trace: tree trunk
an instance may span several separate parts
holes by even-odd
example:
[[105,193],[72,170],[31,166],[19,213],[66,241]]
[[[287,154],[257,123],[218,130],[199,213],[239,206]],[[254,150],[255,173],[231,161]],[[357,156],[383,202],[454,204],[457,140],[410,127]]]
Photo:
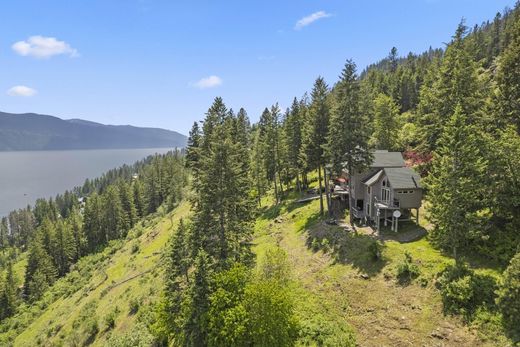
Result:
[[275,195],[276,203],[277,205],[279,201],[278,194],[278,189],[276,177],[276,173],[274,179],[274,183]]
[[333,215],[331,207],[331,197],[329,183],[327,177],[327,173],[325,167],[323,167],[323,172],[325,189],[327,205],[327,208],[329,217],[333,217]]
[[278,179],[280,186],[280,197],[281,195],[280,201],[282,200],[284,193],[284,191],[282,183],[282,179],[281,175],[278,175]]
[[297,190],[300,194],[301,192],[301,187],[300,176],[298,172],[296,175],[296,184]]
[[352,170],[350,165],[349,164],[348,171],[348,175],[349,203],[349,221],[351,225],[352,227],[353,225],[354,220],[353,217],[353,207],[352,188]]
[[321,167],[319,164],[318,169],[318,177],[319,185],[320,203],[320,215],[323,216],[324,214],[323,195],[322,182],[321,171]]

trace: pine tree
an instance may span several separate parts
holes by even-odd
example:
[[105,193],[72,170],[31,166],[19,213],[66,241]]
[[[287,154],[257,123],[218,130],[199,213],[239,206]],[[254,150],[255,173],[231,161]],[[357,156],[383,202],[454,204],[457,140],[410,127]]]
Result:
[[133,196],[134,205],[136,209],[136,213],[138,218],[143,218],[146,214],[146,205],[144,196],[144,192],[142,183],[140,179],[136,179],[138,180],[134,180],[132,184]]
[[80,260],[78,259],[87,253],[88,247],[88,243],[83,227],[83,222],[81,213],[79,212],[77,208],[73,208],[71,211],[67,220],[68,227],[71,231],[73,240],[73,262]]
[[[340,79],[335,88],[334,101],[334,107],[332,111],[329,136],[328,141],[328,156],[332,166],[332,171],[336,174],[340,174],[343,169],[346,168],[350,176],[354,173],[362,170],[368,166],[372,159],[371,153],[368,146],[368,121],[366,115],[360,109],[360,90],[356,72],[356,66],[353,61],[347,60]],[[350,204],[350,222],[353,223],[353,213],[352,209],[354,202],[351,197]],[[349,183],[349,196],[352,197],[352,188]]]
[[320,212],[323,216],[324,211],[323,200],[323,191],[322,172],[325,168],[325,154],[324,149],[327,145],[327,136],[329,127],[330,109],[329,104],[327,99],[329,90],[327,85],[322,77],[318,77],[315,82],[311,95],[311,103],[309,111],[309,115],[304,126],[303,149],[303,156],[311,169],[316,169],[318,174],[318,178],[320,194]]
[[208,322],[209,298],[211,292],[210,283],[211,273],[209,256],[203,250],[199,250],[195,260],[193,279],[189,293],[189,312],[184,326],[185,346],[206,346]]
[[483,145],[477,128],[470,124],[468,117],[461,106],[457,106],[440,139],[439,146],[434,154],[432,169],[427,181],[429,192],[431,220],[435,227],[433,235],[436,241],[445,249],[451,248],[453,256],[458,262],[460,255],[459,251],[467,245],[469,240],[478,236],[480,232],[479,228],[486,222],[487,216],[485,212],[486,200],[488,196],[486,185],[486,178],[487,162],[482,152]]
[[226,267],[228,262],[249,259],[251,255],[249,244],[252,234],[253,203],[251,199],[248,160],[245,156],[247,150],[242,143],[232,136],[235,120],[228,112],[221,98],[216,98],[214,104],[210,108],[203,124],[204,134],[202,140],[202,150],[199,162],[200,169],[194,173],[194,188],[196,192],[193,201],[194,214],[192,232],[193,250],[203,249],[211,257],[215,259],[218,267]]
[[299,159],[302,145],[302,135],[303,113],[304,111],[299,100],[295,97],[285,120],[283,129],[286,142],[287,154],[287,161],[289,168],[289,175],[291,178],[296,177],[296,187],[301,191],[302,186],[300,177],[303,173],[303,168]]
[[94,251],[99,246],[106,243],[106,236],[104,230],[104,224],[103,219],[104,209],[101,197],[97,193],[93,193],[88,198],[85,205],[83,223],[83,229],[87,239],[89,251]]
[[1,249],[3,253],[8,246],[9,246],[8,231],[8,226],[7,217],[2,217],[0,223],[0,251]]
[[379,94],[374,101],[374,129],[371,140],[371,145],[377,149],[391,150],[396,150],[398,146],[398,134],[399,130],[398,115],[398,108],[393,99],[385,94]]
[[28,261],[25,274],[24,287],[24,295],[30,301],[34,301],[40,298],[49,285],[53,284],[57,276],[57,271],[53,263],[52,259],[44,248],[43,243],[42,234],[36,236],[31,243],[28,253]]
[[520,48],[520,19],[517,19],[513,27],[510,44],[500,57],[499,62],[499,67],[497,76],[498,94],[498,112],[497,119],[502,129],[508,124],[512,124],[516,126],[517,132],[520,135]]
[[421,92],[421,100],[419,106],[419,118],[420,132],[423,136],[421,148],[425,151],[433,151],[439,144],[439,139],[447,122],[453,114],[457,106],[461,107],[463,113],[467,115],[469,121],[475,122],[482,117],[478,113],[483,104],[483,97],[475,63],[472,59],[464,40],[467,29],[462,21],[458,27],[452,41],[448,47],[434,81],[430,86],[425,85]]
[[198,122],[194,122],[194,123],[189,133],[186,150],[186,165],[192,169],[196,169],[199,156],[198,154],[201,140],[201,132],[199,127]]
[[137,211],[134,204],[133,194],[132,193],[130,184],[122,180],[119,181],[118,187],[120,198],[121,203],[124,214],[124,229],[127,231],[131,229],[135,224],[137,220],[138,216],[137,215]]
[[58,274],[60,277],[65,275],[69,270],[69,268],[72,263],[74,259],[75,251],[74,239],[70,229],[67,224],[60,220],[56,225],[55,229],[56,228],[53,240],[52,241],[52,252],[51,252]]
[[106,241],[113,240],[125,235],[128,230],[128,225],[125,220],[125,216],[117,187],[113,185],[110,185],[102,196],[103,215],[102,224]]
[[9,260],[6,266],[6,270],[5,279],[3,286],[0,286],[0,320],[10,317],[15,313],[18,301],[16,282],[13,271],[12,264]]

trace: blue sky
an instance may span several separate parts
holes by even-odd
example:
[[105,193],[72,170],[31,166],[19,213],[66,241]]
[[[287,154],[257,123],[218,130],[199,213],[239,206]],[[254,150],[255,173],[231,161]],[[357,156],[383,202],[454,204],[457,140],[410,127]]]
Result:
[[442,46],[449,39],[463,16],[469,26],[490,19],[506,6],[514,7],[514,0],[397,0],[362,1],[344,0],[310,1],[188,1],[158,0],[109,0],[71,1],[17,0],[1,2],[0,11],[0,110],[13,113],[31,112],[49,114],[64,118],[80,118],[111,124],[127,124],[165,128],[187,133],[193,121],[202,119],[215,96],[222,96],[227,105],[235,109],[244,107],[253,121],[257,120],[263,108],[277,101],[283,107],[289,106],[292,98],[310,90],[316,76],[323,75],[330,86],[335,82],[346,59],[353,58],[361,71],[365,66],[386,56],[392,46],[396,46],[402,55]]

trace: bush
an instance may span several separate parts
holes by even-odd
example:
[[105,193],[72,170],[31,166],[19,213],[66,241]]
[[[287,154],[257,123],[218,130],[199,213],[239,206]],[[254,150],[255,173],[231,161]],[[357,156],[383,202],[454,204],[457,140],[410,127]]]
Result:
[[420,275],[420,271],[417,265],[413,263],[412,257],[410,253],[406,251],[404,255],[403,261],[399,263],[397,267],[397,271],[396,275],[400,283],[410,283],[414,279]]
[[381,259],[382,257],[382,252],[383,246],[380,241],[374,240],[373,240],[369,246],[368,250],[371,257],[376,261]]
[[504,272],[503,279],[499,289],[497,302],[505,323],[513,335],[520,339],[520,253],[517,253],[510,262],[510,264]]
[[140,248],[140,246],[138,242],[134,242],[133,244],[132,242],[131,250],[131,254],[134,254],[138,252]]
[[136,314],[139,311],[140,303],[139,299],[135,298],[134,298],[130,300],[129,305],[129,314],[132,315]]
[[118,313],[118,308],[116,307],[117,308],[113,310],[106,315],[104,319],[105,330],[107,331],[113,329],[115,326],[116,320]]
[[350,331],[346,325],[335,321],[327,320],[329,319],[321,314],[316,314],[308,316],[308,318],[301,321],[300,325],[300,329],[298,342],[304,346],[311,346],[315,345],[320,346],[343,346],[347,347],[356,345],[354,334]]
[[118,347],[143,347],[152,346],[155,344],[155,340],[153,336],[144,324],[138,323],[133,330],[121,335],[112,335],[107,342],[107,346]]
[[460,263],[453,266],[449,266],[441,272],[438,280],[438,284],[440,288],[445,312],[453,314],[460,314],[464,316],[466,320],[471,321],[476,311],[480,308],[493,309],[495,299],[496,281],[492,276],[481,274],[477,274],[464,264]]

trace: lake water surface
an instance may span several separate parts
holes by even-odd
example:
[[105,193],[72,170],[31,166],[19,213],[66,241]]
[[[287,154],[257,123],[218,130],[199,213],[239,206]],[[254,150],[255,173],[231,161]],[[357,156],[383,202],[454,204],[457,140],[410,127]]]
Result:
[[130,149],[86,150],[40,151],[0,152],[0,217],[6,215],[12,210],[25,207],[29,204],[33,205],[37,198],[48,198],[83,184],[86,178],[94,178],[111,169],[126,164],[131,164],[151,154],[158,153],[165,153],[172,149],[164,148],[154,149]]

